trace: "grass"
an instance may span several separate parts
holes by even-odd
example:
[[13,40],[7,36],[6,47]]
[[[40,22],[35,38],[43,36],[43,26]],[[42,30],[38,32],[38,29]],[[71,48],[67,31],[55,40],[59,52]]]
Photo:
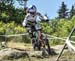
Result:
[[60,60],[62,59],[62,61],[75,61],[75,52],[71,53],[73,52],[68,51],[66,52],[64,52],[61,57]]
[[32,49],[32,47],[31,43],[24,43],[16,42],[18,43],[14,42],[10,41],[12,42],[8,42],[7,45],[8,47],[15,48],[23,49],[27,50]]

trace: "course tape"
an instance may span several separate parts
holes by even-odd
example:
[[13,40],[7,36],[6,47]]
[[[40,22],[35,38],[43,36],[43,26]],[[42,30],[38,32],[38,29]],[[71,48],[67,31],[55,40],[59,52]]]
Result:
[[[67,37],[61,38],[60,37],[56,37],[51,35],[45,34],[45,35],[49,36],[48,39],[56,39],[65,40],[67,45],[69,46],[67,47],[71,50],[75,51],[75,47],[70,43],[75,43],[74,41],[68,40]],[[8,35],[0,35],[0,36],[4,37],[8,37],[19,36],[28,35],[28,33],[22,33],[24,34],[20,34]],[[74,37],[75,37],[75,36],[71,36]],[[63,38],[67,38],[65,39]]]
[[[24,34],[19,34],[7,35],[0,35],[0,36],[4,37],[8,37],[19,36],[28,35],[28,33],[22,33]],[[49,36],[48,39],[55,39],[66,40],[67,37],[62,38],[50,35],[46,34],[45,35]],[[75,37],[75,36],[71,36],[74,37]]]
[[4,37],[8,37],[19,36],[28,35],[28,33],[23,33],[25,34],[20,34],[8,35],[0,35],[0,36]]

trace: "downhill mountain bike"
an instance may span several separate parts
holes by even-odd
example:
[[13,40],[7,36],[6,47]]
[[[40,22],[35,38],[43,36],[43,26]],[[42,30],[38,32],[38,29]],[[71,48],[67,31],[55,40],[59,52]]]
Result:
[[41,33],[41,37],[40,37],[42,41],[39,41],[38,36],[38,32],[35,28],[35,22],[34,24],[29,22],[27,28],[29,35],[30,37],[31,35],[33,49],[36,50],[42,50],[42,54],[44,54],[45,56],[45,54],[49,55],[51,52],[50,48],[49,41],[46,36],[45,34]]

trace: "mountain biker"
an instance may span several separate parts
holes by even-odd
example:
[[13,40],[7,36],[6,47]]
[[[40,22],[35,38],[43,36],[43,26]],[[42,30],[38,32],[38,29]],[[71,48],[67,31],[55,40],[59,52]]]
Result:
[[[24,20],[22,24],[24,27],[28,28],[28,32],[31,33],[32,33],[31,30],[33,29],[38,32],[38,38],[40,42],[42,41],[40,37],[41,37],[41,29],[42,29],[40,25],[40,21],[36,19],[38,19],[39,16],[39,19],[43,20],[48,21],[48,18],[46,16],[42,16],[38,11],[37,13],[37,9],[35,5],[30,6],[27,10],[27,15],[26,15]],[[29,23],[31,23],[30,27],[29,24]],[[33,39],[33,34],[32,37]],[[31,28],[31,26],[32,26],[32,27]]]

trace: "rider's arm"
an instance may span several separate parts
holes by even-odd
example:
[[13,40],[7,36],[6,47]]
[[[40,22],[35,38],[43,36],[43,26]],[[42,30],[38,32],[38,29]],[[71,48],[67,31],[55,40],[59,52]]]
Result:
[[42,21],[43,17],[41,14],[41,13],[37,12],[37,14]]
[[37,14],[41,20],[43,20],[47,22],[49,21],[48,17],[46,16],[41,15],[39,12]]
[[23,22],[22,23],[22,24],[25,28],[27,24],[27,21],[28,13],[25,17]]

